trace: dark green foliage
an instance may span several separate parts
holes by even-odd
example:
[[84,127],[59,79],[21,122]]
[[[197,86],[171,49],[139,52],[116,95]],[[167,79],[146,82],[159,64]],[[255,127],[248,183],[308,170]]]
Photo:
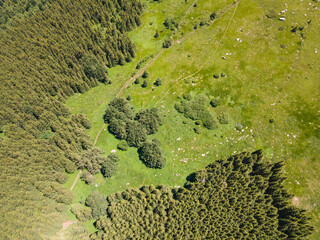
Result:
[[203,123],[201,124],[208,129],[215,129],[218,127],[216,122],[213,117],[203,104],[203,103],[207,101],[201,96],[197,96],[197,98],[191,101],[182,101],[179,103],[175,104],[175,108],[179,113],[183,113],[186,118],[189,118],[193,120],[199,120]]
[[112,153],[108,155],[108,156],[102,165],[101,170],[101,174],[102,172],[103,176],[108,178],[113,176],[115,173],[118,167],[119,157],[116,153]]
[[223,160],[219,160],[209,165],[204,169],[190,175],[185,185],[176,190],[162,185],[156,187],[152,186],[144,186],[139,189],[129,189],[121,193],[112,194],[108,198],[109,205],[107,209],[108,214],[99,219],[95,224],[99,231],[91,235],[91,239],[202,239],[276,239],[283,240],[290,239],[294,240],[303,239],[309,236],[313,230],[304,211],[293,206],[290,202],[292,196],[283,188],[282,163],[272,163],[263,161],[263,155],[261,151],[251,153],[242,153]]
[[190,93],[185,93],[184,95],[183,93],[183,98],[189,101],[193,98],[192,97]]
[[77,204],[76,204],[71,207],[71,211],[76,217],[80,222],[84,222],[89,220],[92,218],[91,209],[89,207],[85,207],[79,203]]
[[93,185],[94,184],[96,179],[95,178],[90,172],[86,171],[82,173],[80,177],[81,180],[90,185]]
[[161,127],[161,119],[156,108],[152,108],[150,109],[143,109],[139,111],[136,115],[134,119],[140,123],[145,127],[147,135],[153,134],[157,132],[159,127],[160,125]]
[[154,36],[154,38],[158,38],[160,36],[159,31],[160,30],[157,30]]
[[196,120],[198,121],[195,121],[195,124],[199,126],[201,125],[201,121],[200,120]]
[[110,133],[114,135],[117,139],[126,139],[127,134],[126,131],[126,122],[120,119],[118,119],[114,117],[115,118],[112,118],[109,124],[108,129]]
[[107,70],[98,60],[95,56],[86,54],[81,59],[84,70],[84,72],[89,79],[92,78],[96,78],[99,82],[106,83],[107,81],[106,73],[107,75]]
[[92,127],[92,123],[90,121],[85,115],[81,114],[76,114],[72,116],[72,120],[75,122],[77,122],[81,124],[84,128],[89,129]]
[[139,84],[140,82],[140,78],[136,78],[134,82],[135,84]]
[[116,98],[110,102],[104,116],[104,120],[109,123],[108,129],[115,137],[121,140],[126,140],[127,144],[131,147],[140,147],[142,143],[146,140],[147,135],[155,133],[158,129],[161,124],[161,120],[156,108],[148,109],[144,109],[140,110],[137,114],[134,114],[134,107],[130,105],[128,101],[124,99],[120,98]]
[[160,169],[164,167],[166,163],[166,161],[165,157],[164,157],[160,147],[160,143],[157,139],[153,139],[152,142],[145,142],[141,147],[138,152],[139,152],[139,157],[144,163],[147,167],[154,168],[158,168]]
[[155,86],[159,86],[162,85],[162,81],[160,77],[158,77],[154,83]]
[[130,104],[129,104],[127,100],[123,98],[114,98],[109,104],[104,116],[104,121],[110,123],[111,119],[115,118],[124,121],[128,120],[133,118],[134,114],[134,107]]
[[92,217],[96,219],[106,214],[106,210],[107,204],[106,198],[97,191],[94,191],[86,198],[85,205],[91,208],[91,211]]
[[146,80],[145,79],[141,86],[142,88],[146,88],[148,85],[148,81]]
[[213,20],[215,19],[217,15],[216,12],[212,12],[214,13],[210,14],[210,19]]
[[229,122],[229,118],[227,114],[225,113],[223,113],[217,117],[218,120],[220,124],[228,124]]
[[220,97],[216,97],[216,98],[211,99],[210,103],[212,107],[216,107],[220,105],[221,105],[222,101]]
[[94,147],[93,148],[85,152],[84,153],[81,157],[81,158],[77,160],[77,166],[81,169],[82,169],[86,168],[91,174],[95,174],[99,172],[102,164],[105,161],[106,157],[101,155],[104,153],[101,149]]
[[148,78],[149,74],[146,69],[142,75],[142,78]]
[[172,44],[172,40],[170,39],[165,39],[163,43],[163,48],[169,48]]
[[198,134],[201,134],[201,128],[198,126],[194,128],[194,132]]
[[140,147],[147,137],[147,132],[145,127],[140,123],[136,121],[128,121],[126,125],[126,135],[127,133],[126,140],[127,142],[130,147]]
[[174,106],[176,110],[180,113],[184,113],[184,109],[185,109],[183,105],[180,103],[176,103]]
[[216,73],[212,76],[217,79],[218,77],[219,79],[219,74],[217,73]]
[[173,30],[178,27],[178,23],[175,18],[171,17],[172,16],[167,16],[165,20],[164,25],[167,29]]
[[124,140],[122,140],[122,142],[121,140],[117,146],[118,149],[122,151],[126,151],[130,148],[129,147],[126,141]]

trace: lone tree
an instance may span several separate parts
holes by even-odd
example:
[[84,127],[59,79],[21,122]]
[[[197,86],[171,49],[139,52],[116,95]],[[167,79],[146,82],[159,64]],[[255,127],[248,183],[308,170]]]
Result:
[[160,77],[158,77],[154,83],[155,86],[160,86],[162,83],[162,81]]
[[146,69],[142,75],[142,78],[148,78],[149,74]]
[[147,80],[144,80],[143,85],[142,83],[141,87],[145,88],[149,85],[148,84]]
[[215,19],[217,15],[216,12],[214,12],[210,15],[210,19],[213,20]]
[[165,39],[163,43],[163,48],[169,48],[172,44],[172,40],[170,39]]
[[122,142],[121,140],[117,146],[118,149],[122,151],[127,151],[129,147],[126,141],[124,140],[122,140]]
[[157,30],[154,36],[154,38],[158,38],[160,36],[159,31],[160,30]]
[[212,107],[216,107],[220,105],[221,105],[222,102],[220,97],[216,97],[216,98],[211,99],[210,103]]
[[150,142],[145,142],[138,151],[139,153],[139,158],[143,161],[146,166],[152,168],[156,168],[160,169],[164,167],[166,163],[166,161],[165,157],[164,157],[160,147],[160,142],[156,139],[154,139]]

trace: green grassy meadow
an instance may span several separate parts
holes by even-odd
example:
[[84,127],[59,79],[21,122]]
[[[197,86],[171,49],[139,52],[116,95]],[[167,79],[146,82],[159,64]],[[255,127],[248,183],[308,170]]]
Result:
[[[163,124],[157,133],[148,137],[159,139],[166,154],[167,164],[164,169],[158,170],[146,168],[138,158],[137,149],[131,148],[125,152],[117,151],[121,160],[116,174],[109,179],[104,179],[101,174],[97,174],[97,187],[86,185],[80,179],[73,190],[75,194],[74,203],[84,200],[89,193],[95,189],[106,195],[127,189],[152,184],[164,184],[174,187],[183,185],[188,175],[217,159],[223,158],[245,151],[264,150],[266,158],[272,161],[285,161],[286,186],[290,193],[295,194],[295,204],[309,211],[315,230],[312,239],[320,239],[319,225],[320,217],[320,163],[319,159],[320,133],[319,119],[320,115],[319,93],[320,89],[320,57],[316,50],[320,34],[318,30],[320,25],[320,2],[295,0],[285,5],[286,1],[242,0],[237,4],[232,5],[233,1],[225,0],[199,0],[187,16],[183,16],[192,3],[179,0],[172,1],[164,0],[160,3],[147,2],[147,7],[142,17],[142,25],[128,34],[137,47],[137,57],[130,63],[109,69],[109,76],[112,81],[111,85],[100,85],[83,94],[76,94],[68,100],[67,104],[73,113],[84,113],[94,125],[88,132],[93,141],[103,125],[102,117],[108,104],[115,96],[123,84],[137,71],[134,66],[146,56],[155,55],[162,49],[162,41],[173,33],[162,25],[167,15],[175,16],[181,22],[180,27],[174,34],[175,45],[163,52],[160,56],[148,69],[148,88],[141,88],[140,84],[133,84],[123,92],[122,97],[131,96],[132,102],[136,109],[152,107],[156,106],[164,117]],[[219,124],[218,130],[208,130],[203,127],[200,135],[193,131],[195,124],[174,109],[174,105],[185,92],[195,97],[201,94],[206,96],[207,101],[202,102],[215,117],[225,112],[229,117],[229,124]],[[118,142],[104,127],[96,145],[109,154],[111,150],[116,149]],[[215,10],[218,14],[232,6],[225,14],[211,25],[192,29],[203,17],[208,17]],[[220,96],[223,105],[213,108],[209,104],[211,98]],[[77,174],[70,175],[66,187],[70,188]],[[161,77],[162,85],[154,88],[153,83],[157,77]],[[303,31],[291,32],[292,26],[304,26]],[[282,13],[274,18],[265,17],[271,12]],[[158,28],[161,36],[155,40],[153,36]],[[92,222],[85,225],[91,231],[95,231]],[[224,73],[226,77],[212,78],[215,73],[219,74]],[[244,128],[239,131],[235,129],[235,124],[241,124]],[[277,19],[282,16],[286,17],[285,22]]]

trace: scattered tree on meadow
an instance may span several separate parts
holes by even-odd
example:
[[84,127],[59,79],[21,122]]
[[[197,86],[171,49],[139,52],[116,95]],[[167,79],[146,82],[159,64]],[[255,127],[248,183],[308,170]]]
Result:
[[102,172],[103,176],[108,178],[113,176],[115,173],[118,167],[118,163],[120,159],[118,155],[115,153],[110,153],[102,165],[101,170],[101,174]]
[[155,86],[159,86],[162,85],[162,80],[159,76],[154,83]]
[[153,139],[151,142],[145,141],[139,150],[139,157],[144,163],[147,167],[154,168],[158,168],[160,169],[164,167],[166,163],[166,160],[160,147],[160,143],[157,139]]

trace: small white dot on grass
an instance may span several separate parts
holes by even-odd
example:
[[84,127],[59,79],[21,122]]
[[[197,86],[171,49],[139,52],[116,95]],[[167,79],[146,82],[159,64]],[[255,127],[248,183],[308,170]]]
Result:
[[111,153],[116,153],[116,150],[114,148],[112,151],[111,149]]

